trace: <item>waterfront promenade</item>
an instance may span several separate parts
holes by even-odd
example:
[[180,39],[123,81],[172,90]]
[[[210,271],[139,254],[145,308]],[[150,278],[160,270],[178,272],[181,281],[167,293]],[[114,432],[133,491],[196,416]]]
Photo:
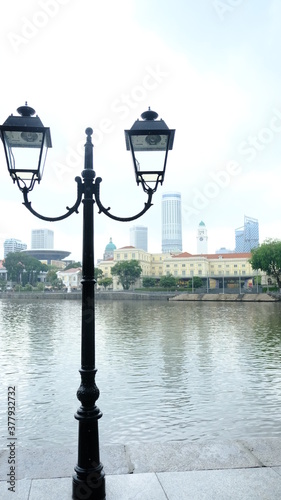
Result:
[[[237,441],[214,441],[198,442],[137,443],[126,446],[114,445],[101,447],[101,457],[106,474],[106,482],[107,500],[277,500],[281,499],[281,438],[269,438],[255,439],[251,438]],[[9,492],[7,480],[8,450],[1,451],[0,458],[1,481],[0,486],[0,500],[71,500],[72,482],[71,476],[76,460],[76,446],[72,448],[17,449],[16,459],[17,463],[15,493]],[[85,494],[81,499],[87,500]]]

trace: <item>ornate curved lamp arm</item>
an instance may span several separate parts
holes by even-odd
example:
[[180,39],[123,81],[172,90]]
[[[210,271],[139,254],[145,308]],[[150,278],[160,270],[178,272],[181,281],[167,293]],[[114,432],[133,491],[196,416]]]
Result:
[[138,218],[144,214],[153,204],[151,202],[153,194],[153,190],[149,188],[148,193],[148,198],[144,205],[144,209],[137,214],[133,216],[129,217],[119,217],[114,215],[109,212],[110,208],[110,207],[106,208],[103,206],[100,200],[100,184],[102,180],[99,176],[95,181],[95,200],[99,209],[99,213],[103,213],[110,218],[118,221],[125,222],[132,221]]
[[77,198],[75,203],[71,208],[67,207],[66,207],[68,211],[63,215],[56,217],[47,217],[42,215],[38,213],[31,207],[31,203],[28,199],[28,190],[27,188],[23,188],[22,192],[23,192],[24,201],[23,203],[28,210],[34,215],[38,218],[39,218],[46,221],[53,222],[57,221],[62,220],[70,216],[74,212],[78,213],[78,209],[81,202],[81,200],[83,192],[82,180],[80,177],[76,177],[75,180],[77,183]]

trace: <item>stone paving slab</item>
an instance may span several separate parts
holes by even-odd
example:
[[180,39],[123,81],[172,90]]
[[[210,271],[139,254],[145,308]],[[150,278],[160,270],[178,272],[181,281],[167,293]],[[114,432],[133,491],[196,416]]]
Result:
[[16,481],[15,492],[9,491],[8,489],[8,485],[6,481],[0,481],[0,496],[1,500],[28,500],[32,481],[27,479],[25,480],[18,480]]
[[263,465],[268,466],[281,466],[281,438],[253,438],[249,439],[240,441],[243,445],[249,449],[251,453],[261,461]]
[[[16,475],[17,479],[23,479],[27,478],[32,479],[38,478],[42,479],[47,478],[65,477],[71,475],[74,471],[74,467],[77,462],[77,448],[61,448],[49,448],[45,449],[39,448],[26,449],[20,448],[17,449],[17,468]],[[126,474],[130,472],[128,460],[124,445],[113,445],[101,447],[101,460],[104,465],[105,474]],[[8,450],[4,450],[0,455],[0,480],[6,479]]]
[[[260,460],[253,455],[242,443],[231,441],[210,441],[205,443],[195,442],[189,442],[149,443],[141,443],[128,445],[127,448],[131,461],[134,467],[134,473],[175,471],[181,471],[207,469],[223,469],[232,468],[255,467],[261,466]],[[279,465],[278,462],[273,465]]]
[[199,471],[160,473],[156,474],[169,500],[263,500],[280,500],[281,496],[281,477],[273,470],[269,468],[251,468],[249,469],[215,470],[209,471]]
[[[106,477],[106,500],[219,500],[281,500],[281,468],[247,468],[245,469],[207,470],[179,472],[165,472],[140,474],[110,475]],[[71,500],[72,488],[72,480],[70,476],[64,478],[23,480],[17,481],[16,493],[7,492],[6,482],[0,482],[0,500]]]
[[[263,438],[233,441],[180,442],[160,443],[144,443],[107,446],[101,447],[101,456],[106,474],[107,500],[176,500],[230,500],[281,500],[281,438]],[[16,494],[8,491],[7,476],[7,449],[0,453],[0,470],[1,474],[0,493],[0,500],[71,500],[72,481],[71,477],[76,461],[76,446],[71,448],[25,449],[18,449]]]
[[[167,500],[167,497],[155,474],[131,474],[124,476],[110,476],[106,478],[106,484],[107,500]],[[177,498],[183,500],[182,496]]]

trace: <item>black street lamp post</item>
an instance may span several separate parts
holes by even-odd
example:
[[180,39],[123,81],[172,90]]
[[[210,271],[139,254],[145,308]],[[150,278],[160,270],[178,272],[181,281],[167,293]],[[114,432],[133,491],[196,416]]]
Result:
[[[81,363],[81,383],[76,395],[81,404],[74,417],[78,420],[78,458],[73,477],[73,499],[102,500],[106,499],[105,484],[105,475],[100,460],[98,422],[102,415],[96,404],[100,392],[95,382],[96,369],[95,358],[95,289],[94,266],[94,202],[98,207],[100,212],[117,221],[132,221],[144,214],[152,205],[152,197],[159,184],[163,183],[168,153],[173,147],[175,130],[170,130],[163,120],[157,120],[158,115],[149,109],[141,115],[143,120],[137,120],[130,130],[125,131],[126,145],[132,154],[137,184],[141,183],[144,191],[149,195],[143,210],[130,218],[122,218],[111,214],[110,209],[103,206],[100,200],[100,188],[101,178],[95,178],[93,167],[93,147],[91,136],[94,130],[86,128],[86,137],[84,167],[81,176],[75,178],[77,185],[77,200],[71,208],[67,207],[67,213],[57,217],[47,217],[40,214],[33,209],[27,195],[33,188],[36,182],[41,182],[47,149],[52,146],[49,128],[44,127],[38,116],[34,117],[35,111],[26,104],[17,109],[20,116],[10,116],[0,128],[0,133],[4,146],[8,170],[13,180],[22,192],[26,208],[37,217],[46,221],[57,221],[65,219],[78,210],[79,206],[83,202],[83,229],[82,274]],[[157,155],[162,164],[156,162]]]

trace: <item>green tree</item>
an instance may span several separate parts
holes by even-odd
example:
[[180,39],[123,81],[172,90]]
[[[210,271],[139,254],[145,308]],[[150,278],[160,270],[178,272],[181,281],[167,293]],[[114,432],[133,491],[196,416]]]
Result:
[[99,285],[104,287],[105,289],[111,285],[112,285],[113,281],[114,280],[110,277],[107,277],[100,279],[98,282]]
[[62,280],[61,279],[57,279],[52,282],[52,286],[54,289],[61,290],[63,287],[64,289],[64,284]]
[[268,239],[263,243],[259,247],[252,250],[252,256],[250,260],[251,265],[254,270],[260,270],[265,271],[267,275],[272,277],[276,279],[279,290],[281,287],[281,240],[276,240]]
[[23,289],[24,291],[28,291],[29,292],[33,290],[33,288],[31,284],[27,283],[24,287]]
[[148,288],[155,287],[157,283],[157,279],[152,277],[143,277],[142,282],[142,284],[144,288]]
[[193,279],[191,278],[188,283],[188,288],[191,289],[193,285],[193,289],[200,288],[202,287],[203,283],[201,278],[197,276],[194,276]]
[[48,270],[48,266],[46,264],[42,264],[39,260],[22,252],[11,253],[6,256],[5,261],[5,267],[8,272],[8,279],[17,283],[21,283],[24,285],[28,283],[32,284],[37,282],[37,277],[39,272]]
[[96,267],[94,269],[94,278],[97,280],[102,279],[103,275],[103,271],[100,269]]
[[71,263],[67,265],[64,269],[64,271],[67,270],[77,268],[81,268],[82,266],[80,261],[72,263]]
[[177,283],[177,279],[170,273],[166,275],[161,277],[159,282],[159,286],[167,289],[171,289],[176,287]]
[[53,269],[50,269],[47,274],[46,277],[46,281],[52,285],[53,287],[53,283],[57,281],[58,277],[57,279],[57,270]]
[[7,282],[4,278],[0,277],[0,291],[5,291],[7,286]]
[[118,277],[118,284],[121,284],[124,290],[128,290],[136,281],[141,275],[142,269],[138,261],[134,259],[132,260],[119,262],[112,267],[111,271],[112,275]]

